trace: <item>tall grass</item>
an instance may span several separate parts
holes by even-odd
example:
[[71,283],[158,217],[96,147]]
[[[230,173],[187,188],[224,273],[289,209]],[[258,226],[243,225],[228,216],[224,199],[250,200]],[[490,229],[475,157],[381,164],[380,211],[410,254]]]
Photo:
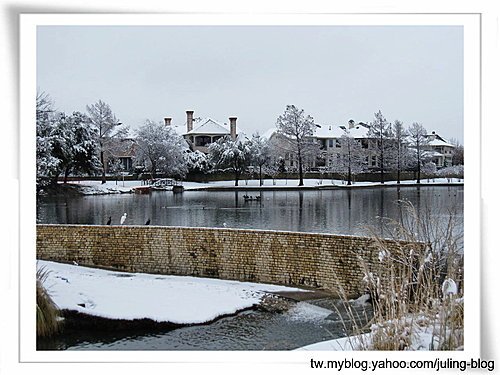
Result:
[[[454,350],[463,348],[463,232],[460,217],[454,209],[438,213],[435,208],[417,209],[408,202],[400,202],[401,209],[405,211],[402,221],[384,220],[384,238],[372,231],[376,258],[370,262],[360,257],[359,263],[364,275],[364,281],[367,292],[371,295],[374,307],[374,315],[369,327],[358,327],[357,334],[368,329],[369,334],[357,344],[359,350],[408,350],[415,349],[438,350]],[[453,279],[458,286],[456,294],[443,294],[442,286],[445,279]],[[416,343],[429,341],[419,339],[424,335],[432,335],[429,347],[419,348]],[[397,245],[389,245],[388,239],[395,241]]]
[[37,269],[36,278],[36,321],[37,337],[48,337],[60,331],[62,319],[58,308],[43,285],[48,275],[48,271],[43,268]]

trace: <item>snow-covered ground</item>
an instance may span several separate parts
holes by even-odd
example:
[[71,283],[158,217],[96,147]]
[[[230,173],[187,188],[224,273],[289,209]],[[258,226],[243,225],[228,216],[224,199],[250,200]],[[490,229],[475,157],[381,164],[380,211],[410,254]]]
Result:
[[192,324],[208,322],[224,315],[231,314],[259,303],[268,292],[287,291],[299,291],[300,289],[264,284],[202,278],[118,272],[59,263],[39,260],[36,266],[47,271],[48,275],[43,284],[59,308],[72,310],[99,317],[129,320],[147,318],[159,322],[169,322],[179,324]]
[[[356,336],[346,337],[325,341],[309,345],[296,349],[300,351],[352,351],[365,350],[370,347],[371,341],[372,333],[367,333]],[[438,347],[438,341],[436,335],[431,334],[436,330],[436,327],[429,325],[420,326],[415,323],[413,327],[411,338],[411,345],[407,350],[419,351],[421,350],[426,351],[430,350],[432,341],[434,340],[433,346],[434,348]]]
[[[97,194],[130,193],[132,188],[141,186],[141,181],[109,181],[104,184],[99,181],[83,181],[79,182],[72,182],[79,187],[81,192],[88,195]],[[216,181],[206,183],[192,182],[183,182],[184,190],[191,190],[211,188],[237,188],[241,190],[248,188],[259,188],[259,180],[254,179],[252,180],[240,180],[238,188],[234,186],[234,180]],[[340,180],[324,179],[304,179],[304,187],[327,187],[331,186],[348,187],[344,181]],[[263,188],[285,188],[298,187],[298,179],[280,180],[265,179]],[[421,185],[444,184],[458,184],[463,183],[463,179],[451,178],[436,178],[432,179],[421,179]],[[388,181],[382,184],[375,182],[357,182],[350,186],[352,188],[363,186],[388,186],[397,185],[397,181]],[[415,184],[417,180],[401,181],[401,185],[406,185]]]

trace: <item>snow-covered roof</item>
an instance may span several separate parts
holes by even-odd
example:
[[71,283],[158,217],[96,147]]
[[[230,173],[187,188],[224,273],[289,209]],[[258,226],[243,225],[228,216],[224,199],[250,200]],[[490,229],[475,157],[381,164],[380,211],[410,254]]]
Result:
[[426,155],[430,157],[440,157],[444,156],[444,155],[436,151],[426,151]]
[[315,134],[317,138],[339,138],[343,135],[345,134],[345,130],[342,127],[334,125],[321,125],[321,127],[317,127],[316,130],[316,134]]
[[369,128],[361,124],[357,124],[352,128],[349,129],[348,126],[342,125],[338,126],[332,125],[323,125],[316,129],[316,138],[339,138],[343,136],[346,132],[355,138],[367,138],[367,133],[368,135]]
[[431,146],[445,146],[454,148],[455,146],[448,142],[447,140],[440,136],[434,131],[430,134],[426,134],[426,138],[430,139],[428,144]]
[[204,119],[200,119],[193,122],[193,129],[190,131],[183,134],[230,134],[230,130],[228,124],[222,124],[210,118],[206,118]]
[[429,145],[434,146],[440,146],[455,147],[455,146],[447,142],[436,138],[428,143]]
[[369,128],[359,124],[354,127],[350,129],[349,130],[350,135],[355,138],[368,138],[368,136]]

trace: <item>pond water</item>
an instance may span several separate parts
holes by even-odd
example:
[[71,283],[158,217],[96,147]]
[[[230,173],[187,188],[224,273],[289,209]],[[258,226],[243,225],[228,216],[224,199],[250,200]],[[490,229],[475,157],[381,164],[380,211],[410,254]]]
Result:
[[[118,224],[123,213],[127,213],[126,225],[142,225],[150,218],[151,225],[201,227],[220,227],[264,229],[358,235],[367,234],[367,227],[381,228],[381,218],[388,218],[399,221],[405,219],[406,214],[400,203],[402,200],[410,202],[418,212],[428,211],[435,217],[453,212],[459,220],[463,223],[463,186],[416,187],[396,187],[344,190],[272,191],[241,191],[237,192],[189,191],[175,194],[171,192],[159,191],[146,195],[132,194],[40,198],[37,205],[37,222],[59,224],[105,224],[111,215],[112,224]],[[243,196],[247,194],[253,196],[260,195],[260,201],[245,202]]]
[[251,310],[242,312],[232,317],[227,317],[206,325],[193,326],[157,332],[125,331],[120,333],[86,332],[71,332],[52,339],[37,340],[37,350],[289,350],[317,342],[343,337],[352,332],[352,316],[359,327],[364,327],[373,313],[370,304],[351,303],[350,314],[339,300],[327,298],[320,300],[294,303],[290,309],[282,314]]

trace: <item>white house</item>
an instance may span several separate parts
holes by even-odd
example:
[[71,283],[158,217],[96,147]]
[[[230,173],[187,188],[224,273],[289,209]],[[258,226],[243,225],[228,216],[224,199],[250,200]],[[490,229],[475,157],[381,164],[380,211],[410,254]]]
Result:
[[200,151],[204,153],[208,153],[208,147],[219,139],[225,136],[230,136],[234,141],[239,136],[236,124],[237,117],[229,117],[229,124],[219,122],[211,118],[194,118],[194,111],[188,110],[186,113],[186,123],[182,126],[176,125],[172,125],[172,118],[166,117],[164,120],[166,126],[172,126],[177,133],[183,136],[192,151]]
[[428,143],[422,147],[426,150],[432,161],[436,166],[438,168],[444,167],[452,165],[452,160],[455,146],[453,145],[433,131],[431,134],[426,135]]

